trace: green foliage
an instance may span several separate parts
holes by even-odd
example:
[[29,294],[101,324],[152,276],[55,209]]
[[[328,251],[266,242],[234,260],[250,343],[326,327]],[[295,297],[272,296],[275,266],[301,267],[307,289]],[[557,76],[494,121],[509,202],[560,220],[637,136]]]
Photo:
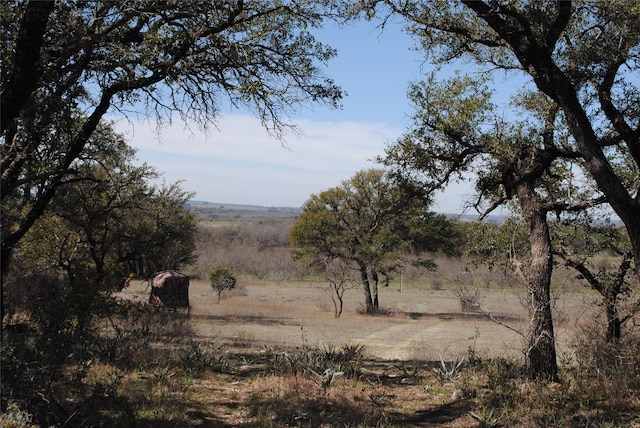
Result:
[[505,268],[510,269],[514,268],[513,262],[523,262],[530,257],[530,245],[527,227],[520,218],[511,216],[499,225],[483,222],[474,222],[463,225],[465,237],[465,254],[469,256],[473,265],[485,264],[491,269]]
[[217,292],[218,298],[218,302],[220,302],[221,294],[226,290],[230,290],[236,287],[236,278],[232,273],[229,267],[218,265],[210,272],[209,277],[211,287]]
[[381,170],[370,169],[358,172],[355,176],[336,187],[312,196],[303,206],[303,211],[290,231],[293,257],[317,265],[326,266],[328,261],[336,260],[348,267],[360,272],[365,292],[366,313],[373,313],[377,308],[368,291],[370,286],[377,287],[379,273],[388,276],[398,268],[402,260],[409,261],[408,255],[423,255],[427,251],[445,250],[453,253],[457,247],[455,228],[451,221],[428,210],[430,201],[426,194],[412,192],[408,185],[402,186]]
[[107,125],[101,128],[99,144],[74,166],[79,178],[61,187],[45,215],[35,222],[30,233],[25,236],[25,243],[17,249],[16,260],[23,269],[59,269],[67,275],[70,282],[79,281],[91,287],[103,290],[120,289],[131,272],[143,276],[162,269],[176,269],[192,260],[195,247],[195,219],[184,206],[192,194],[182,190],[178,184],[157,188],[149,183],[158,176],[148,165],[134,166],[135,152]]
[[3,23],[7,23],[2,52],[2,172],[2,270],[9,264],[11,251],[44,212],[59,188],[78,178],[75,167],[98,143],[102,118],[111,113],[122,114],[135,110],[136,114],[156,119],[160,126],[177,114],[186,121],[207,127],[214,123],[221,109],[227,105],[244,107],[255,113],[270,132],[281,137],[291,125],[286,118],[293,107],[309,103],[322,103],[337,107],[343,94],[340,88],[323,74],[322,67],[337,53],[317,40],[312,33],[325,19],[342,20],[341,1],[323,0],[281,4],[269,1],[241,2],[224,1],[214,4],[193,1],[164,3],[72,2],[2,2],[0,8]]
[[7,428],[36,428],[36,425],[32,423],[33,416],[26,411],[21,410],[17,403],[9,403],[6,410],[0,415],[0,426]]

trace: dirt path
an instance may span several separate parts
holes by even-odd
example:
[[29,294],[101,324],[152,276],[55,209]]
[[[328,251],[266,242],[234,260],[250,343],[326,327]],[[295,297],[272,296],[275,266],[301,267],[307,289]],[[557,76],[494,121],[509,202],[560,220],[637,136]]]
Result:
[[[190,288],[191,318],[197,333],[205,339],[235,345],[298,347],[305,345],[320,347],[329,345],[356,344],[365,345],[367,354],[375,358],[395,360],[437,360],[441,357],[450,358],[467,354],[470,348],[481,355],[499,356],[518,355],[522,346],[520,337],[512,331],[491,321],[479,314],[464,314],[459,312],[459,302],[449,290],[408,289],[402,293],[390,287],[381,290],[380,299],[382,306],[389,309],[389,315],[371,317],[357,313],[361,298],[359,290],[353,290],[345,301],[345,311],[341,319],[335,319],[330,298],[321,287],[311,284],[296,284],[250,283],[218,304],[216,295],[205,281],[193,281]],[[489,306],[503,308],[497,315],[509,318],[511,325],[521,329],[525,315],[516,295],[495,291],[489,295]],[[145,301],[146,297],[145,284],[137,283],[123,292],[120,296]]]
[[483,355],[513,355],[519,352],[520,339],[516,334],[483,319],[441,319],[435,315],[424,320],[412,320],[402,321],[397,325],[374,332],[366,338],[367,348],[371,354],[380,358],[404,360],[436,360],[442,357],[449,358],[466,355],[470,349]]

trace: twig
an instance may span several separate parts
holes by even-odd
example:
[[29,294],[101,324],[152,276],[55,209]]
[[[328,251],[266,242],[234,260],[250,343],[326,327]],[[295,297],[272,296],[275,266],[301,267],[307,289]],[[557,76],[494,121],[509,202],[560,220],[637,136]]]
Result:
[[491,320],[496,323],[512,331],[523,337],[526,337],[523,333],[516,329],[510,326],[495,318],[493,315],[487,308],[484,304],[480,304],[478,305],[485,315],[486,316]]

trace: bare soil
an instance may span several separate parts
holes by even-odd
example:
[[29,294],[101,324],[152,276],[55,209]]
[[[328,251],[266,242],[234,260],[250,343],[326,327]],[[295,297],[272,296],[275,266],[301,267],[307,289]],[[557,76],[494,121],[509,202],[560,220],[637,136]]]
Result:
[[[443,427],[498,426],[475,400],[486,391],[486,376],[470,368],[463,381],[443,383],[430,369],[439,366],[441,359],[451,362],[472,352],[480,358],[521,357],[528,323],[524,291],[516,288],[479,290],[480,302],[491,314],[492,320],[483,312],[465,313],[452,290],[435,290],[415,285],[393,285],[380,289],[380,302],[384,315],[370,316],[359,313],[363,298],[361,289],[349,290],[345,296],[344,314],[338,319],[334,318],[333,304],[325,286],[318,283],[275,282],[240,280],[237,288],[218,302],[217,295],[207,281],[191,281],[189,319],[200,341],[219,344],[232,364],[224,370],[212,371],[174,387],[170,404],[166,399],[168,386],[156,393],[158,404],[142,406],[151,410],[138,413],[138,426],[199,426],[205,428],[223,427],[336,426]],[[322,388],[312,376],[282,375],[268,369],[274,356],[305,347],[321,349],[332,345],[364,345],[367,359],[362,362],[357,380],[338,382],[330,388]],[[584,325],[591,325],[597,308],[595,295],[586,293],[561,293],[553,299],[558,353],[569,352],[574,333]],[[505,426],[541,426],[532,411],[546,416],[548,397],[556,396],[552,385],[536,391],[530,409],[520,405],[514,414],[498,409],[493,417],[506,420]],[[149,293],[145,283],[135,282],[119,296],[139,301],[147,301]],[[475,420],[478,412],[487,417],[487,423]],[[521,417],[528,418],[528,422],[512,424]]]
[[[441,357],[447,359],[467,354],[470,350],[483,357],[522,356],[523,336],[527,332],[528,322],[523,289],[481,289],[481,302],[491,314],[493,321],[484,312],[462,313],[460,302],[451,290],[434,290],[415,285],[405,286],[401,290],[398,284],[380,288],[380,305],[385,315],[370,316],[359,313],[363,298],[361,289],[349,290],[345,295],[344,312],[340,318],[335,319],[333,303],[326,287],[317,283],[250,281],[239,280],[238,289],[232,291],[218,303],[217,295],[206,281],[190,281],[190,319],[200,339],[224,344],[226,349],[233,348],[241,349],[267,347],[283,348],[339,346],[345,344],[365,345],[365,352],[370,358],[392,360],[437,360]],[[559,353],[569,350],[575,329],[594,315],[594,296],[588,293],[562,293],[554,302],[557,342]],[[148,299],[148,291],[144,282],[134,282],[119,295],[124,298],[144,301]]]

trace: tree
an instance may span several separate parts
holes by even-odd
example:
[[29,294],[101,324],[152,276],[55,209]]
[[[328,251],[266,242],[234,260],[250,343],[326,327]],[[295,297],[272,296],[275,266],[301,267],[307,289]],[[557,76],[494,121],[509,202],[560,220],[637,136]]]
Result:
[[209,277],[211,286],[217,293],[218,303],[220,303],[221,296],[224,291],[228,289],[229,290],[235,288],[236,283],[236,279],[229,268],[221,265],[217,266],[210,272]]
[[[461,5],[450,2],[363,1],[359,4],[371,14],[381,13],[385,19],[396,14],[408,19],[408,29],[416,38],[427,56],[440,66],[469,58],[482,71],[502,70],[512,76],[520,77],[516,70],[525,71],[542,96],[519,94],[520,103],[540,119],[533,128],[521,123],[509,126],[496,115],[485,86],[467,76],[441,84],[433,76],[424,83],[412,86],[411,95],[418,108],[415,126],[399,144],[402,148],[392,161],[406,170],[409,163],[425,174],[436,174],[429,186],[438,186],[467,172],[477,173],[478,202],[490,200],[490,209],[516,197],[519,209],[529,228],[532,262],[527,269],[530,312],[532,319],[526,362],[528,375],[555,378],[556,368],[552,318],[548,299],[552,259],[552,250],[547,219],[547,213],[581,209],[607,201],[624,221],[634,246],[635,259],[640,261],[640,205],[636,196],[640,161],[637,101],[638,89],[629,78],[629,71],[637,67],[638,23],[636,6],[632,7],[632,18],[621,14],[629,5],[582,4],[574,8],[571,2],[501,2],[463,1]],[[574,201],[571,197],[575,188],[569,180],[572,162],[583,167],[594,178],[600,193]],[[606,52],[594,44],[600,36],[605,40]],[[610,43],[615,39],[620,44],[616,50]]]
[[427,210],[430,201],[423,195],[412,194],[396,184],[381,170],[370,169],[358,172],[355,176],[336,187],[312,196],[304,203],[302,213],[289,233],[294,257],[313,261],[337,259],[359,273],[365,300],[365,313],[374,314],[379,310],[378,288],[379,273],[392,271],[404,253],[428,251],[449,250],[448,238],[455,237],[453,225],[443,217]]
[[[606,338],[609,343],[619,340],[622,335],[622,326],[632,317],[639,307],[637,301],[634,305],[631,312],[623,316],[619,303],[630,296],[632,287],[629,281],[632,257],[631,247],[627,237],[623,230],[603,221],[597,222],[592,218],[593,213],[580,213],[582,215],[564,219],[554,227],[554,253],[562,260],[567,267],[573,268],[584,281],[601,296],[606,318]],[[607,266],[595,266],[594,257],[603,254],[613,256],[617,267],[613,269]]]
[[138,210],[141,214],[128,228],[133,234],[123,234],[121,254],[122,259],[126,259],[131,271],[148,278],[154,272],[164,270],[177,270],[194,262],[196,258],[195,253],[196,216],[185,207],[188,202],[195,194],[182,189],[180,183],[158,186],[149,186],[147,197],[140,200]]
[[327,281],[329,286],[329,290],[334,307],[334,317],[339,319],[343,311],[344,301],[344,295],[347,290],[357,287],[357,282],[354,282],[351,273],[352,271],[343,263],[338,259],[327,259],[322,260],[323,266],[323,270],[324,276]]
[[386,20],[393,14],[407,19],[409,32],[415,36],[426,56],[440,64],[450,64],[459,59],[469,59],[482,71],[505,71],[507,77],[528,77],[539,91],[555,103],[562,113],[571,138],[569,142],[583,160],[585,168],[597,184],[599,191],[624,223],[631,240],[638,282],[640,278],[640,196],[638,183],[640,179],[640,89],[634,76],[640,66],[640,5],[632,0],[613,2],[586,2],[560,1],[538,2],[508,2],[465,0],[461,2],[442,2],[379,0],[362,0],[358,5],[370,15],[381,14]]
[[[111,292],[120,290],[129,282],[131,268],[139,259],[171,262],[176,267],[193,259],[195,220],[184,204],[192,196],[175,185],[159,189],[148,183],[159,176],[147,165],[133,165],[135,152],[109,126],[101,124],[94,137],[95,145],[73,164],[73,177],[58,189],[44,214],[38,218],[15,249],[14,262],[2,282],[8,310],[28,316],[28,327],[21,335],[20,343],[16,342],[16,355],[24,356],[26,366],[40,367],[37,388],[27,376],[16,378],[31,386],[24,390],[46,390],[52,379],[60,378],[62,367],[85,358],[88,352],[95,352],[107,343],[100,340],[105,321],[118,329],[122,327],[119,316],[131,315],[134,306],[119,303]],[[102,343],[95,350],[88,350],[98,342]],[[167,254],[160,253],[166,246]]]
[[[75,180],[59,187],[45,214],[37,220],[16,250],[17,265],[26,273],[42,272],[58,278],[56,289],[62,294],[68,314],[81,330],[90,318],[101,294],[122,288],[131,271],[146,276],[159,268],[175,269],[193,260],[195,247],[195,217],[186,210],[185,204],[193,195],[183,191],[177,184],[159,189],[148,183],[159,175],[145,164],[138,166],[133,165],[135,152],[108,125],[102,125],[95,134],[101,138],[73,166]],[[17,281],[7,286],[15,287],[20,285]]]
[[204,126],[211,125],[227,102],[234,107],[243,106],[253,111],[277,137],[291,127],[285,118],[294,107],[309,102],[324,102],[336,107],[343,93],[333,82],[322,75],[320,67],[335,55],[334,51],[315,40],[310,29],[319,26],[326,19],[339,19],[341,2],[328,0],[286,2],[261,0],[252,2],[236,1],[205,2],[197,1],[163,2],[73,2],[55,1],[1,2],[0,11],[4,31],[2,57],[1,185],[2,221],[1,266],[4,275],[15,246],[44,212],[59,188],[72,178],[74,163],[94,144],[95,134],[105,114],[138,114],[157,118],[160,124],[175,112],[185,119],[194,119]]
[[499,206],[508,204],[520,214],[528,228],[529,262],[525,266],[517,259],[510,260],[525,280],[531,321],[525,352],[526,371],[532,377],[556,378],[557,374],[554,333],[550,294],[553,252],[547,214],[582,210],[602,203],[603,199],[590,187],[572,180],[571,169],[574,165],[581,166],[580,155],[567,142],[563,118],[556,104],[533,93],[521,92],[512,104],[514,119],[507,123],[491,101],[492,91],[487,87],[485,78],[475,79],[459,76],[438,83],[433,76],[424,82],[412,85],[409,95],[416,108],[413,126],[396,144],[389,147],[384,161],[399,176],[407,180],[421,181],[427,189],[435,189],[464,173],[474,174],[477,193],[473,206],[481,212],[481,218]]

